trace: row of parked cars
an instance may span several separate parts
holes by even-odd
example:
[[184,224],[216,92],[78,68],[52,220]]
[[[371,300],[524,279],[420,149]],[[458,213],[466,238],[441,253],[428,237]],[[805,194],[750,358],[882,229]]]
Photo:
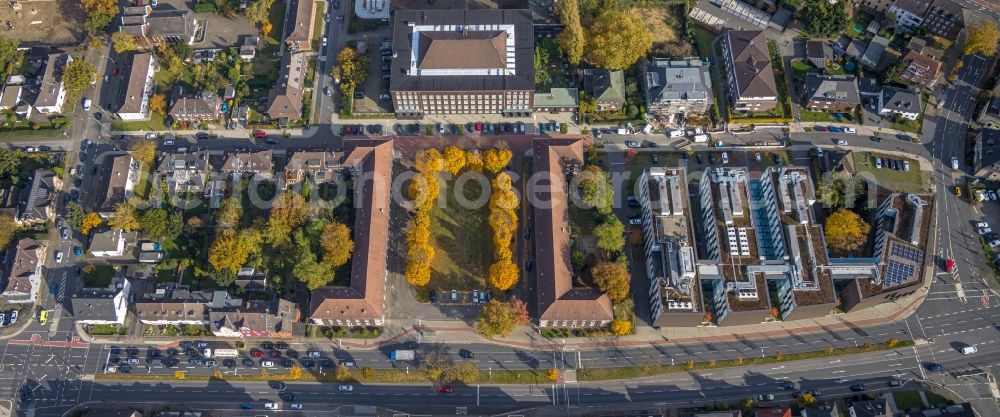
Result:
[[875,157],[875,167],[878,169],[887,168],[895,170],[910,171],[910,165],[908,161],[904,160],[899,160],[887,158]]
[[817,125],[812,127],[814,131],[823,132],[841,133],[856,134],[857,132],[855,128],[849,127],[824,126],[823,126]]

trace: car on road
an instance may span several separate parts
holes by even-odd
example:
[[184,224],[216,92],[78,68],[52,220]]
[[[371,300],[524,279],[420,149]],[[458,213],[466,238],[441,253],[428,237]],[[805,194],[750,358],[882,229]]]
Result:
[[290,368],[294,366],[294,361],[293,361],[290,359],[286,359],[282,361],[281,365],[285,368]]
[[757,396],[758,401],[774,401],[776,397],[772,394],[761,394]]
[[359,100],[364,98],[364,94],[362,92],[358,91],[357,93],[356,91],[353,97],[355,98],[353,99]]
[[865,390],[865,388],[863,384],[855,384],[850,386],[850,390],[853,392],[861,392]]
[[55,253],[54,258],[56,263],[60,263],[63,261],[64,255],[62,251],[56,250]]
[[113,356],[119,356],[122,352],[121,348],[113,347],[109,349],[109,354]]
[[843,146],[848,144],[848,142],[846,140],[842,139],[835,139],[834,142],[835,145]]
[[214,359],[204,360],[204,366],[209,367],[214,367],[218,366],[218,362]]
[[448,385],[444,385],[440,387],[438,391],[440,393],[453,393],[454,391],[453,387]]
[[325,86],[323,90],[324,95],[329,96],[333,95],[332,94],[332,90],[329,86]]
[[829,132],[838,133],[842,132],[843,130],[842,128],[830,126],[828,129]]
[[926,369],[930,371],[936,372],[940,372],[944,370],[943,366],[937,363],[929,363],[927,364],[926,365]]
[[355,367],[355,362],[347,360],[342,360],[340,363],[341,366],[352,368]]
[[826,126],[822,126],[816,125],[817,126],[813,126],[813,130],[816,131],[822,132],[826,132],[829,130]]
[[83,110],[85,111],[89,111],[91,108],[92,101],[88,98],[84,98],[83,101]]
[[268,402],[264,404],[264,408],[270,410],[277,410],[278,408],[278,404],[273,402]]
[[639,142],[635,141],[626,141],[625,143],[628,148],[640,148],[641,146],[641,144]]
[[286,350],[285,354],[287,358],[291,358],[294,359],[299,357],[299,352],[293,349],[286,349]]
[[188,359],[188,364],[192,366],[199,366],[202,364],[202,360],[198,358],[192,358]]
[[253,404],[251,403],[241,403],[240,406],[241,409],[253,409]]
[[959,168],[959,161],[957,157],[952,157],[951,160],[951,166],[953,170],[958,170]]
[[977,353],[978,351],[977,347],[974,345],[967,345],[963,347],[962,347],[960,351],[963,354],[970,354]]
[[132,369],[132,367],[128,365],[120,365],[118,368],[118,372],[123,373],[131,373]]
[[343,392],[353,392],[353,385],[339,385],[338,387],[338,391]]
[[990,233],[993,231],[988,227],[985,227],[977,229],[978,234],[983,235],[985,235]]
[[132,365],[139,364],[139,359],[136,357],[129,357],[126,359],[126,363]]
[[295,398],[294,394],[290,393],[281,393],[278,397],[284,401],[293,401]]
[[283,342],[279,342],[277,343],[276,343],[274,348],[280,350],[286,350],[290,347],[289,346],[287,343]]
[[250,354],[252,357],[257,358],[262,358],[264,357],[264,353],[262,350],[256,349],[251,349]]
[[890,379],[890,380],[888,383],[889,387],[898,387],[902,386],[903,383],[904,382],[898,379]]
[[843,129],[845,133],[854,134],[858,133],[857,132],[855,128],[847,127],[843,128]]
[[781,381],[777,384],[779,388],[785,390],[794,389],[795,386],[793,382],[789,381]]
[[473,359],[475,356],[474,352],[471,351],[467,349],[461,349],[459,352],[459,356],[466,359]]
[[273,343],[271,342],[262,342],[260,346],[261,346],[261,349],[266,350],[271,350],[275,348]]
[[230,368],[232,368],[236,366],[238,362],[234,359],[228,358],[230,359],[224,359],[223,362],[223,366]]
[[303,408],[303,404],[299,403],[293,403],[289,405],[289,408],[292,410],[302,410]]
[[63,240],[67,240],[69,237],[69,230],[65,228],[63,228],[62,230],[61,228],[60,234]]
[[303,368],[311,368],[315,367],[316,364],[314,360],[308,359],[302,359],[300,362]]
[[[325,22],[329,23],[331,19],[331,16],[328,12],[324,17]],[[324,44],[325,46],[325,43]]]

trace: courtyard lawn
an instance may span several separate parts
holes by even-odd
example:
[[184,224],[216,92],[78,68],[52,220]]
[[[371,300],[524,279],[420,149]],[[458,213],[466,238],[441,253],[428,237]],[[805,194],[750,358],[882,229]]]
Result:
[[919,192],[924,190],[921,168],[918,161],[909,159],[910,171],[896,170],[884,167],[880,169],[875,168],[874,158],[880,155],[867,152],[853,152],[854,164],[855,168],[859,174],[865,172],[877,179],[879,187],[896,192]]
[[93,272],[87,273],[84,274],[84,286],[87,288],[104,288],[110,286],[112,278],[115,272],[112,266],[108,265],[94,265],[94,269]]
[[[487,222],[488,208],[485,204],[479,208],[470,208],[462,207],[455,198],[454,181],[449,181],[441,188],[441,193],[447,196],[447,206],[433,209],[431,226],[432,244],[436,250],[432,266],[431,282],[424,288],[447,290],[453,289],[466,290],[485,288],[487,271],[493,260],[492,232]],[[478,183],[469,181],[462,191],[467,200],[474,201],[479,196],[481,191]]]
[[921,133],[922,115],[915,121],[912,121],[904,119],[893,121],[892,125],[892,129],[898,130],[911,133],[919,134]]
[[796,76],[803,76],[809,72],[816,71],[807,63],[801,59],[794,59],[790,61],[793,72]]
[[150,112],[150,120],[138,121],[113,120],[111,129],[115,131],[163,131],[167,129],[164,123],[164,115],[154,112]]

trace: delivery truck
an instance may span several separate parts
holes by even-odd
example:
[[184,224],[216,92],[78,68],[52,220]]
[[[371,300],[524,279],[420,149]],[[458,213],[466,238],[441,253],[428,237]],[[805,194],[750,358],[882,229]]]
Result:
[[391,352],[389,357],[391,361],[406,361],[415,359],[415,351],[411,350],[396,350]]

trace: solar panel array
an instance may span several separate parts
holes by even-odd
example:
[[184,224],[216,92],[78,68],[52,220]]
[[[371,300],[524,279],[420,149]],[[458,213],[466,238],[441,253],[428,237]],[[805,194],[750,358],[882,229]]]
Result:
[[887,264],[886,271],[886,286],[892,286],[899,285],[913,278],[915,274],[916,268],[912,265],[905,264],[891,259]]
[[746,227],[727,227],[727,234],[730,251],[731,256],[750,256],[750,247],[748,237],[748,231]]
[[917,263],[921,262],[922,252],[918,249],[896,243],[892,245],[891,252],[891,257],[897,257],[901,259],[908,260]]

